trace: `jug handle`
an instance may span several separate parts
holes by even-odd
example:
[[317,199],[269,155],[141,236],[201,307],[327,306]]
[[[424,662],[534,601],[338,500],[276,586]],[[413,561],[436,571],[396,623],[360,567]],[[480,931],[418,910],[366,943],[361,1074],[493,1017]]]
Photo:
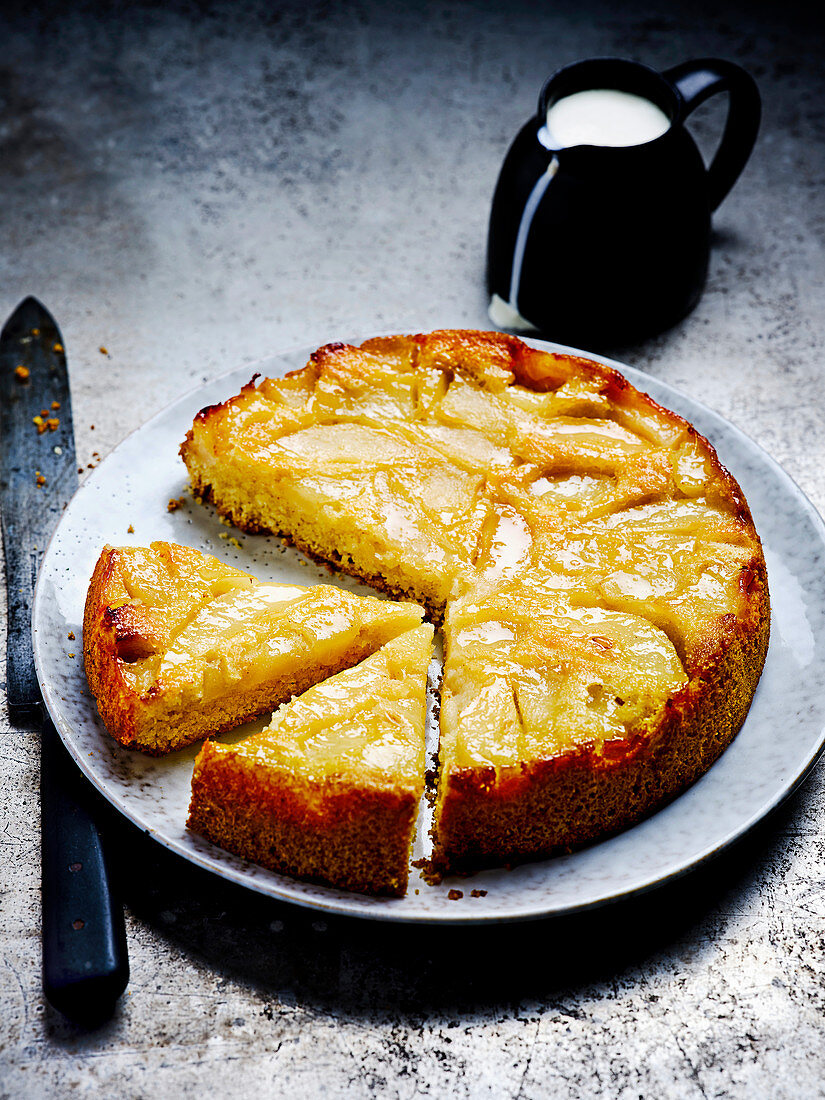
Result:
[[729,97],[728,112],[720,144],[707,171],[709,208],[714,212],[730,191],[744,167],[754,146],[761,118],[761,100],[755,80],[741,67],[727,60],[707,58],[683,63],[663,73],[664,77],[674,84],[685,102],[683,118],[713,94],[726,91]]

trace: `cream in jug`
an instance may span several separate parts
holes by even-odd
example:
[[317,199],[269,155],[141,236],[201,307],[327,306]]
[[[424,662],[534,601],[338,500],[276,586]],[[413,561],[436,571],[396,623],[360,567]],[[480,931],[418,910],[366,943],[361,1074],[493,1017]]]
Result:
[[657,105],[644,97],[617,89],[604,88],[585,90],[571,94],[559,100],[548,109],[546,119],[547,130],[557,144],[561,146],[590,145],[618,147],[636,145],[651,141],[664,134],[670,126],[670,119]]

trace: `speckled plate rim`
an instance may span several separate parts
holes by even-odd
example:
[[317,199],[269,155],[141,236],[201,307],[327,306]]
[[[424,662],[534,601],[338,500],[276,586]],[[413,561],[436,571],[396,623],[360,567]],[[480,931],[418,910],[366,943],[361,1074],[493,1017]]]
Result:
[[[149,523],[164,521],[175,529],[129,540],[121,537],[123,517],[109,483],[123,474],[122,463],[166,428],[180,469],[171,488],[183,489],[186,475],[176,450],[199,407],[234,394],[255,373],[274,375],[301,364],[317,345],[297,347],[236,369],[183,395],[122,441],[87,478],[67,508],[45,552],[35,594],[33,632],[36,669],[47,708],[69,753],[99,792],[126,817],[162,845],[205,870],[279,900],[330,913],[389,921],[455,924],[523,920],[582,911],[650,890],[692,870],[734,843],[779,806],[804,780],[825,748],[825,704],[816,688],[825,674],[825,597],[819,590],[825,551],[825,524],[787,473],[748,436],[715,412],[667,384],[615,360],[545,341],[527,340],[536,347],[581,355],[615,368],[660,403],[686,417],[709,438],[746,493],[765,547],[774,606],[771,643],[765,671],[746,722],[733,744],[708,773],[671,804],[629,830],[573,854],[506,870],[497,869],[430,887],[411,874],[409,893],[402,899],[372,899],[290,879],[239,860],[196,837],[179,827],[158,827],[136,787],[114,780],[111,767],[147,767],[147,758],[122,750],[105,732],[85,686],[81,661],[67,662],[63,638],[74,625],[78,657],[81,650],[82,599],[90,569],[105,541],[144,543],[158,537],[193,543],[181,520],[152,515]],[[226,533],[214,516],[201,524],[201,547],[226,558]],[[84,521],[94,513],[94,495],[108,494],[112,523],[93,540]],[[793,732],[790,747],[774,750],[776,719]],[[194,759],[196,747],[160,761],[160,771]],[[86,577],[64,605],[60,598],[81,565]],[[85,545],[82,563],[71,546],[80,522]],[[62,691],[79,691],[80,716],[72,712]],[[447,899],[450,888],[464,892],[461,903]],[[202,521],[208,510],[195,506],[190,516]],[[154,474],[157,464],[149,458],[144,463]],[[488,893],[469,900],[473,888]]]

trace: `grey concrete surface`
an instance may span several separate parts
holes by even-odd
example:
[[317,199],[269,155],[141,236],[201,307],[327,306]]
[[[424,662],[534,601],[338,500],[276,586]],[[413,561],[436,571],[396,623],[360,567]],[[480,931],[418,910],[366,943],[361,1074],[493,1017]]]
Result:
[[[758,79],[764,101],[764,128],[746,173],[716,216],[710,283],[696,311],[674,329],[644,344],[607,350],[705,401],[752,436],[782,464],[821,511],[825,508],[824,302],[825,52],[822,27],[806,5],[581,1],[565,6],[519,0],[382,4],[378,1],[234,4],[216,0],[199,4],[3,4],[0,17],[0,314],[34,292],[58,317],[69,353],[79,459],[85,467],[184,390],[273,351],[357,333],[453,326],[488,327],[482,276],[486,220],[499,163],[549,71],[579,57],[617,53],[663,68],[696,56],[722,56],[741,62]],[[157,848],[101,806],[127,913],[133,979],[113,1020],[93,1031],[72,1026],[44,1003],[40,987],[37,737],[14,727],[1,711],[2,887],[0,903],[0,1096],[247,1097],[724,1097],[811,1098],[825,1095],[825,814],[821,768],[769,822],[705,870],[646,898],[580,918],[489,929],[428,931],[321,918],[210,879]],[[696,115],[696,132],[707,149],[719,124],[719,111],[709,106]]]

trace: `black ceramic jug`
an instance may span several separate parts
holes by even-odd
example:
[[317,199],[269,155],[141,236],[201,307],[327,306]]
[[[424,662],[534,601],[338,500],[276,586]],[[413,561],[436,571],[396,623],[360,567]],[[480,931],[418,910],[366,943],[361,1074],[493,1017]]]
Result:
[[[537,115],[521,129],[504,161],[494,195],[488,236],[487,290],[549,339],[593,349],[644,339],[672,325],[695,307],[704,286],[709,260],[711,215],[732,187],[751,153],[760,122],[760,96],[751,76],[734,63],[713,58],[687,62],[661,74],[641,64],[619,58],[597,58],[570,64],[550,77],[541,91]],[[617,146],[574,145],[561,147],[546,127],[547,110],[564,97],[588,89],[614,89],[645,98],[665,113],[670,125],[662,135],[640,144]],[[723,90],[729,97],[727,119],[719,147],[708,169],[684,122],[692,110],[710,96]]]

